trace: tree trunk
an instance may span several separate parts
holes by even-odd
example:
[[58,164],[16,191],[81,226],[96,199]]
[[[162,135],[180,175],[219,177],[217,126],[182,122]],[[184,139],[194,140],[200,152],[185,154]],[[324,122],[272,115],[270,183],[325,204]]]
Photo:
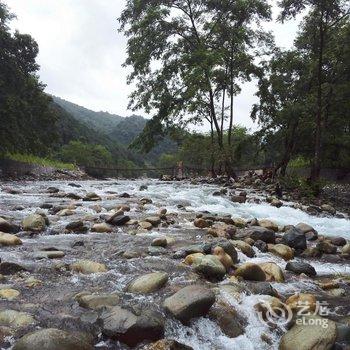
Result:
[[214,134],[213,123],[213,119],[211,116],[210,120],[211,132],[211,175],[214,179],[216,177],[215,168],[215,164],[214,147]]
[[317,81],[318,79],[317,98],[317,108],[315,126],[315,142],[314,157],[310,176],[310,180],[313,182],[318,180],[320,175],[321,152],[322,132],[322,111],[323,107],[322,92],[322,77],[323,61],[324,39],[324,35],[323,18],[324,14],[322,10],[320,18],[320,26],[319,30],[320,38],[320,42],[318,64]]

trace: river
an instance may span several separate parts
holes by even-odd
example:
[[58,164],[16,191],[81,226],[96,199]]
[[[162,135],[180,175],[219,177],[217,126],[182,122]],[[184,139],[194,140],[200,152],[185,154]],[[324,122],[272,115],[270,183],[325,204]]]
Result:
[[[23,232],[19,233],[23,243],[20,247],[2,247],[0,255],[2,261],[15,262],[28,267],[31,272],[24,276],[22,281],[10,276],[4,285],[19,289],[22,295],[18,301],[0,301],[1,308],[13,308],[33,314],[40,326],[62,327],[67,315],[82,320],[84,313],[74,300],[74,295],[82,291],[112,293],[117,292],[124,302],[151,307],[163,313],[161,305],[165,295],[171,294],[176,286],[194,283],[198,277],[187,267],[179,266],[179,261],[173,259],[171,253],[144,255],[131,259],[123,259],[122,253],[129,250],[147,251],[152,240],[157,237],[166,236],[174,239],[173,252],[179,247],[203,241],[203,234],[193,226],[194,213],[206,212],[246,219],[269,219],[280,225],[293,225],[302,222],[312,225],[320,234],[350,238],[350,222],[348,218],[338,218],[327,216],[312,216],[301,210],[295,209],[287,202],[280,208],[273,207],[264,201],[264,194],[247,188],[248,198],[254,198],[262,203],[249,202],[242,204],[231,202],[228,196],[212,196],[218,189],[217,185],[192,184],[188,182],[164,182],[145,180],[74,181],[79,187],[72,187],[67,181],[2,183],[3,188],[9,187],[19,192],[15,194],[1,192],[0,215],[18,224],[23,218],[39,209],[46,213],[51,223],[46,232],[30,237]],[[273,331],[265,324],[260,321],[254,310],[254,305],[265,296],[244,293],[237,299],[220,290],[220,295],[248,321],[244,334],[234,338],[227,337],[215,322],[205,317],[198,318],[186,327],[168,316],[164,336],[188,345],[197,350],[226,349],[277,349],[281,333]],[[112,233],[63,234],[65,226],[71,221],[82,220],[88,225],[118,204],[128,204],[132,208],[128,214],[134,220],[156,212],[165,207],[175,220],[174,224],[167,227],[160,227],[149,232],[143,232],[131,227],[117,229]],[[165,289],[150,295],[136,296],[124,290],[134,277],[152,271],[166,271],[169,275],[169,282]],[[93,191],[103,199],[97,202],[79,202],[72,215],[61,217],[49,214],[48,209],[40,209],[44,202],[54,205],[66,205],[75,201],[47,193],[46,188],[56,186],[61,192],[82,195]],[[68,272],[57,273],[57,264],[69,264],[80,258],[95,260],[106,264],[109,272],[89,275],[75,274]],[[281,295],[291,294],[298,291],[320,291],[313,282],[292,277],[285,283],[271,283]],[[350,264],[326,261],[312,261],[318,275],[336,274],[350,274]],[[252,259],[239,252],[240,261],[261,262],[273,261],[283,269],[286,261],[276,256],[255,249],[256,256]],[[33,258],[35,252],[48,247],[54,247],[65,252],[63,259],[37,260]],[[122,344],[100,338],[95,344],[97,349],[125,349]],[[29,289],[22,282],[30,276],[42,281],[41,287]],[[143,197],[151,198],[153,202],[141,208],[138,201]],[[268,335],[270,344],[261,341],[261,334]],[[122,198],[117,195],[126,192],[131,198]],[[140,191],[140,185],[147,185],[146,189]],[[95,208],[100,205],[101,212]],[[13,344],[13,337],[8,343]],[[225,284],[224,280],[218,286]]]

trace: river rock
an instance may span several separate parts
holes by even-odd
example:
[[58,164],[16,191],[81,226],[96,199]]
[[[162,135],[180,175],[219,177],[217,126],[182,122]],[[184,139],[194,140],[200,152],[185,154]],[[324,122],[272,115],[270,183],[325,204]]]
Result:
[[332,215],[335,215],[336,213],[336,211],[334,207],[328,204],[325,204],[321,205],[321,210],[326,212]]
[[121,226],[127,223],[130,219],[130,217],[126,215],[123,214],[123,212],[118,212],[113,215],[107,220],[107,223],[117,226]]
[[305,250],[307,246],[305,234],[300,230],[294,227],[292,228],[291,228],[283,235],[282,239],[282,243],[288,246],[297,250]]
[[150,222],[145,221],[141,221],[138,223],[139,225],[142,229],[150,230],[154,227],[153,226]]
[[184,261],[182,262],[185,263],[187,265],[191,266],[196,260],[201,258],[205,256],[204,255],[203,253],[194,253],[187,255]]
[[5,289],[0,289],[0,298],[10,300],[16,299],[20,294],[21,293],[17,290],[10,288],[3,288]]
[[310,277],[313,277],[317,275],[315,268],[311,265],[305,262],[301,262],[291,261],[292,262],[288,262],[285,268],[288,272],[289,271],[293,272],[297,274],[301,274],[303,273]]
[[166,237],[159,237],[157,238],[156,238],[152,241],[151,245],[154,246],[166,247],[168,243]]
[[159,216],[151,216],[146,218],[143,220],[152,224],[152,226],[156,227],[157,226],[161,223],[161,220]]
[[0,233],[0,246],[8,246],[21,245],[22,243],[21,239],[16,236],[12,234],[1,232]]
[[[313,314],[312,316],[305,316],[297,320],[299,320],[281,339],[279,347],[279,350],[330,350],[336,341],[337,331],[335,322],[331,320],[322,318]],[[323,322],[327,322],[326,327],[323,327]]]
[[198,218],[194,220],[194,226],[198,227],[199,228],[206,228],[210,226],[210,223],[204,219],[202,218]]
[[147,345],[141,348],[143,349],[140,350],[193,350],[193,348],[189,346],[180,343],[175,340],[162,339],[158,341]]
[[242,252],[242,253],[251,258],[255,256],[255,253],[252,247],[247,243],[243,241],[239,240],[230,240],[230,241],[234,246],[236,248]]
[[258,265],[253,263],[245,263],[238,267],[236,271],[235,272],[235,276],[239,276],[243,278],[244,280],[257,281],[265,281],[266,277],[265,273],[262,268]]
[[245,203],[246,201],[246,196],[234,195],[232,196],[230,197],[232,198],[230,198],[232,202],[237,203]]
[[103,264],[89,260],[78,260],[78,261],[70,265],[70,269],[75,272],[77,272],[85,274],[97,273],[106,272],[107,268],[105,264]]
[[305,234],[307,240],[310,241],[315,240],[318,238],[318,234],[316,230],[311,226],[307,224],[303,223],[298,223],[295,227],[301,231]]
[[314,312],[316,309],[316,305],[317,301],[315,296],[311,294],[305,293],[296,293],[288,298],[285,302],[285,303],[292,311],[296,313],[300,311],[301,313],[302,311],[305,315],[305,312]]
[[4,219],[5,218],[0,217],[0,232],[9,233],[17,233],[19,231],[19,227],[16,225],[11,223]]
[[268,244],[263,241],[259,240],[258,240],[254,242],[253,246],[257,248],[262,252],[267,252],[268,250]]
[[245,225],[247,224],[245,220],[241,218],[235,218],[231,219],[233,220],[233,225],[239,228],[243,228],[247,226]]
[[24,267],[16,263],[8,262],[4,262],[0,263],[0,274],[5,275],[12,275],[17,273],[21,271],[26,271],[28,270]]
[[345,246],[347,243],[346,239],[342,237],[330,237],[330,242],[335,246]]
[[152,199],[145,197],[140,199],[140,203],[144,205],[147,204],[151,204],[153,203]]
[[90,294],[81,293],[81,294],[76,296],[75,298],[78,303],[80,307],[96,310],[100,309],[104,307],[116,306],[120,301],[120,297],[116,294],[106,294],[108,293],[100,294]]
[[275,232],[271,230],[264,227],[256,226],[251,226],[248,230],[247,232],[250,238],[251,238],[255,241],[257,240],[261,240],[265,242],[266,243],[275,243],[275,238],[276,240],[275,233]]
[[231,258],[233,263],[237,263],[238,261],[238,254],[234,245],[232,242],[233,241],[226,240],[222,240],[224,241],[218,241],[218,242],[213,244],[212,248],[212,252],[215,247],[221,247]]
[[317,243],[316,247],[321,253],[328,254],[336,254],[337,250],[337,247],[330,243],[331,242],[326,241],[322,241]]
[[55,250],[46,250],[44,251],[39,251],[34,253],[34,258],[37,259],[54,259],[61,258],[65,256],[65,254],[63,251]]
[[93,225],[91,229],[92,232],[103,233],[108,233],[112,232],[112,228],[106,223],[97,223]]
[[226,269],[225,267],[221,262],[219,258],[215,255],[203,255],[205,256],[199,258],[195,260],[193,265],[196,272],[205,276],[206,278],[211,279],[222,279],[226,273]]
[[48,329],[41,329],[27,334],[18,340],[14,345],[13,350],[81,350],[93,350],[93,346],[87,342],[87,338],[85,334],[77,333],[72,333],[57,329],[50,328]]
[[244,333],[244,327],[247,323],[245,321],[233,307],[224,301],[220,301],[214,304],[211,308],[208,314],[209,318],[213,320],[216,324],[217,323],[221,330],[227,337],[232,338],[236,338]]
[[168,274],[164,272],[154,272],[139,277],[137,278],[133,281],[131,283],[128,287],[128,291],[134,293],[151,293],[158,290],[164,286],[167,282],[169,278]]
[[132,310],[125,307],[116,306],[102,312],[100,319],[102,326],[102,333],[106,336],[126,344],[131,347],[135,346],[139,343],[146,340],[153,341],[161,339],[164,334],[164,321],[162,317],[159,313],[149,310],[142,310],[138,315]]
[[290,260],[294,258],[294,251],[288,246],[284,244],[275,244],[269,248],[269,251],[275,255],[279,256],[285,260]]
[[266,276],[266,281],[273,282],[271,281],[280,282],[284,282],[284,275],[282,270],[276,263],[272,262],[265,262],[267,263],[262,263],[259,265],[262,269],[264,272]]
[[0,313],[0,325],[3,325],[12,327],[16,328],[26,326],[35,323],[35,321],[33,317],[29,314],[25,312],[21,312],[14,310],[1,310]]
[[350,243],[347,243],[346,245],[342,247],[341,252],[342,256],[349,257],[350,255]]
[[69,208],[64,208],[66,209],[63,209],[58,212],[57,213],[58,216],[63,217],[71,216],[75,214],[75,211]]
[[46,226],[46,223],[44,217],[38,214],[31,214],[24,219],[22,223],[23,227],[24,230],[27,231],[40,232],[44,230]]
[[163,306],[170,313],[176,318],[184,323],[188,322],[193,318],[205,316],[215,301],[215,294],[209,289],[204,286],[200,285],[191,285],[181,289],[173,295],[165,299]]
[[78,221],[70,222],[70,223],[66,225],[65,229],[70,232],[83,233],[87,231],[88,229],[85,225],[84,227],[84,222],[80,220]]
[[279,208],[284,205],[283,204],[283,202],[282,201],[275,198],[274,197],[270,203],[270,205],[275,207]]
[[100,201],[101,199],[101,197],[95,193],[94,192],[90,192],[86,194],[84,198],[83,196],[83,201]]
[[258,225],[267,229],[277,232],[278,230],[278,225],[270,220],[266,219],[262,219],[258,221]]

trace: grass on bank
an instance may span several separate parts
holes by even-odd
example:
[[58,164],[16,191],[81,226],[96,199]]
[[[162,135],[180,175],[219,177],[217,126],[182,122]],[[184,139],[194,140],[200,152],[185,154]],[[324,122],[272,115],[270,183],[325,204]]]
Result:
[[52,167],[57,169],[66,170],[76,170],[77,168],[74,164],[70,163],[65,163],[60,161],[47,158],[43,158],[29,154],[11,153],[6,153],[4,156],[5,159],[10,159],[16,161],[32,164],[38,165],[46,167]]

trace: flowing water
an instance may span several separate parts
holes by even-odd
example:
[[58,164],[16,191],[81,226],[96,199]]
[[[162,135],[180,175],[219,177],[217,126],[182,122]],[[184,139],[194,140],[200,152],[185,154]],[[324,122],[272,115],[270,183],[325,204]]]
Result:
[[[62,326],[63,319],[67,323],[67,316],[82,320],[86,310],[81,309],[73,299],[75,294],[84,291],[109,293],[116,292],[122,296],[123,302],[143,306],[150,306],[162,312],[161,304],[165,297],[171,295],[177,287],[193,283],[199,278],[189,267],[182,266],[169,252],[153,256],[145,253],[154,237],[165,236],[174,238],[175,242],[171,248],[172,252],[184,246],[204,241],[205,231],[194,228],[192,221],[196,213],[205,211],[214,214],[229,215],[246,219],[269,219],[280,225],[295,224],[303,222],[313,226],[320,234],[350,238],[350,222],[348,218],[312,216],[301,210],[294,209],[287,202],[282,208],[276,208],[263,201],[263,194],[247,189],[248,198],[261,199],[260,205],[253,202],[241,204],[231,202],[227,196],[212,196],[219,187],[212,185],[194,185],[184,182],[162,182],[151,180],[121,181],[112,180],[108,181],[78,181],[80,188],[72,187],[66,182],[35,182],[2,184],[3,190],[7,187],[18,190],[18,194],[0,193],[0,215],[18,224],[25,216],[38,210],[43,203],[57,205],[68,204],[73,201],[46,193],[48,186],[58,187],[61,192],[74,193],[82,196],[90,191],[102,196],[102,202],[80,202],[72,216],[58,217],[45,211],[51,223],[48,230],[42,234],[29,237],[23,233],[19,233],[24,244],[20,247],[2,248],[0,255],[2,261],[16,262],[25,265],[31,271],[26,277],[32,276],[43,281],[42,286],[31,289],[27,288],[24,281],[9,277],[5,284],[21,291],[20,299],[12,302],[0,300],[0,306],[28,312],[34,315],[40,326]],[[239,300],[220,291],[222,297],[247,319],[247,326],[243,335],[233,338],[227,337],[215,322],[207,318],[199,318],[187,326],[167,317],[165,336],[191,346],[195,349],[277,349],[281,333],[270,330],[267,325],[261,322],[254,310],[254,305],[265,296],[242,294]],[[146,232],[140,232],[133,228],[118,228],[112,233],[63,234],[65,225],[71,221],[84,220],[88,226],[103,213],[121,203],[130,205],[131,211],[127,214],[133,219],[139,219],[156,212],[160,207],[165,208],[175,220],[175,224]],[[125,292],[125,287],[135,277],[152,271],[166,271],[170,278],[167,286],[161,291],[145,296],[136,296]],[[82,258],[102,262],[108,266],[108,272],[90,275],[73,274],[56,268],[58,263],[68,264]],[[273,287],[283,295],[309,290],[321,294],[320,289],[312,282],[291,277],[287,283],[274,283]],[[341,274],[350,274],[350,265],[326,261],[312,261],[318,275]],[[46,247],[54,247],[67,253],[64,258],[57,260],[35,260],[32,253]],[[239,252],[240,261],[262,262],[273,261],[284,269],[286,263],[281,258],[256,250],[256,257],[250,258]],[[101,338],[96,344],[96,349],[124,349],[122,344],[111,342]],[[126,260],[121,253],[129,250],[139,251],[142,256]],[[153,203],[140,208],[139,201],[143,197],[151,198]],[[261,340],[261,334],[267,334],[270,340],[269,345]],[[131,198],[120,198],[114,194],[129,193]],[[102,206],[102,213],[96,213],[95,204]],[[140,191],[140,185],[148,185],[147,189]]]

